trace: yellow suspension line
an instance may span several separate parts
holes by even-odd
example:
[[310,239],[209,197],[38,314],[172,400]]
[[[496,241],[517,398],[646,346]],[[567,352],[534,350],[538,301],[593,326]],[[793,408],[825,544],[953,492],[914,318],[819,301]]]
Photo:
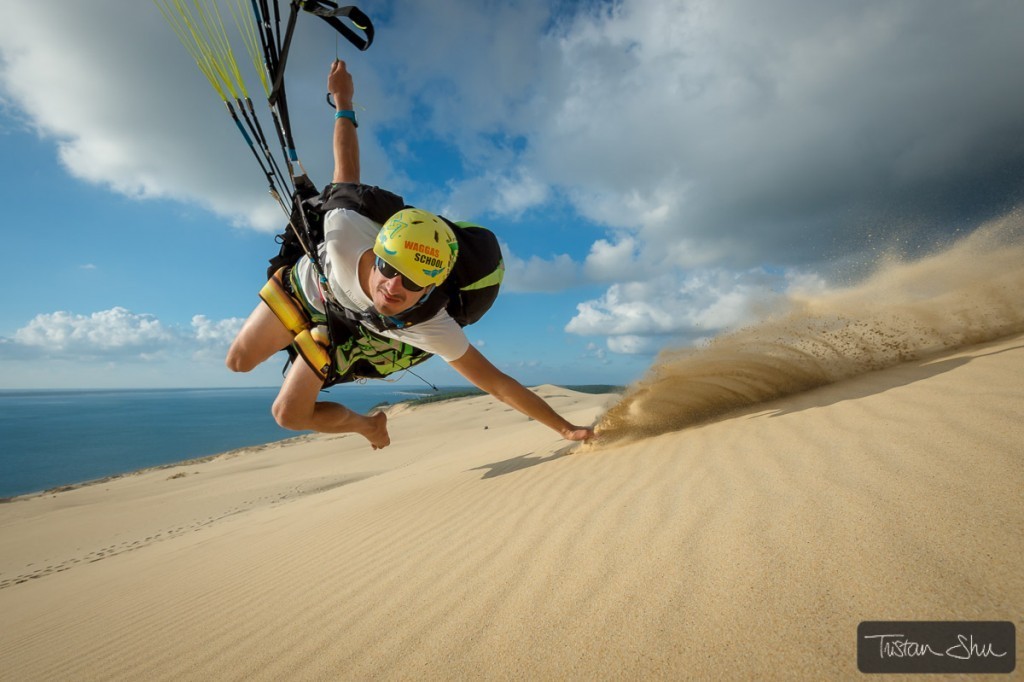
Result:
[[258,39],[255,21],[250,8],[246,0],[234,0],[229,5],[236,26],[262,85],[265,94],[269,97],[271,86]]

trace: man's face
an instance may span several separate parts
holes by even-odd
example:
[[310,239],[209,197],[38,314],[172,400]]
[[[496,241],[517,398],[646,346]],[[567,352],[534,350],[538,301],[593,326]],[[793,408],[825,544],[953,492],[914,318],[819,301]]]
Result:
[[419,291],[410,291],[403,282],[403,277],[397,273],[392,278],[387,278],[376,263],[370,272],[369,287],[374,306],[379,313],[386,316],[393,316],[405,311],[413,306],[426,294],[429,289],[423,289]]

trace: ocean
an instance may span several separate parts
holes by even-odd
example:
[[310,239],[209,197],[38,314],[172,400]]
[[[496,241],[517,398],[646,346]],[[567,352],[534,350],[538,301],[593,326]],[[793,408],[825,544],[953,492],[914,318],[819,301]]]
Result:
[[[219,453],[238,448],[268,443],[299,435],[277,426],[269,411],[278,388],[260,388],[108,390],[0,390],[0,498],[7,498]],[[339,402],[361,413],[382,402],[394,403],[433,393],[430,388],[400,388],[388,384],[369,386],[337,386],[324,397]]]

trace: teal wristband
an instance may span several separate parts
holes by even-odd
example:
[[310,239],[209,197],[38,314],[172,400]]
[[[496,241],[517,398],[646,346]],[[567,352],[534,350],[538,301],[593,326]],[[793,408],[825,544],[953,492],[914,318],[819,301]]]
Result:
[[351,110],[340,110],[335,113],[335,120],[343,118],[349,119],[353,123],[354,127],[358,128],[358,123],[355,116],[355,112]]

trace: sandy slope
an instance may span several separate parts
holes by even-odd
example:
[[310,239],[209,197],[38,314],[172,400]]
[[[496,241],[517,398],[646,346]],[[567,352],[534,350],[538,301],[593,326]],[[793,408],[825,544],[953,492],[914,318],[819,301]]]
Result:
[[[374,453],[357,437],[319,439],[133,476],[73,491],[0,505],[0,676],[4,679],[364,679],[735,678],[814,679],[856,676],[855,637],[858,621],[888,619],[987,619],[1020,622],[1024,608],[1024,506],[1024,425],[1024,337],[1017,337],[865,375],[760,406],[709,424],[623,445],[572,452],[551,432],[485,397],[425,406],[391,414],[393,447]],[[544,386],[539,390],[573,421],[593,421],[609,400]]]

